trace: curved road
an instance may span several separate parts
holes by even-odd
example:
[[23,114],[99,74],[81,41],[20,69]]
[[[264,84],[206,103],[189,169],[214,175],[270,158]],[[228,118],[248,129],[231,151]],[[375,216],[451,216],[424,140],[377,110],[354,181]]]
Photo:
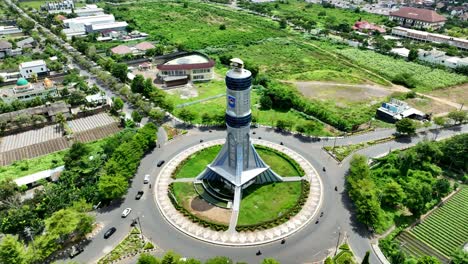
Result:
[[[334,145],[334,140],[315,142],[289,134],[280,133],[268,128],[258,128],[253,130],[256,134],[251,136],[275,142],[282,142],[287,146],[301,154],[317,168],[326,167],[326,172],[318,169],[324,185],[324,201],[321,209],[324,213],[318,224],[311,223],[299,232],[287,238],[284,246],[277,242],[259,246],[242,248],[218,246],[202,242],[183,234],[174,228],[162,218],[155,204],[152,193],[148,185],[143,185],[143,176],[150,173],[153,184],[160,170],[155,164],[162,159],[167,161],[188,147],[198,144],[201,138],[206,141],[225,137],[225,130],[204,130],[196,128],[190,130],[188,134],[179,137],[167,143],[161,142],[164,133],[159,133],[161,148],[156,148],[142,160],[140,166],[126,197],[119,203],[98,210],[96,217],[98,222],[104,224],[104,228],[85,247],[84,252],[76,257],[77,262],[90,263],[95,262],[119,243],[129,231],[131,219],[140,216],[143,234],[154,242],[157,246],[165,251],[170,250],[181,253],[185,256],[205,259],[217,256],[227,256],[236,261],[244,261],[250,263],[259,263],[262,258],[271,257],[285,264],[290,263],[309,263],[322,260],[330,253],[334,253],[338,240],[346,236],[352,249],[358,258],[362,258],[366,251],[370,250],[370,241],[371,237],[365,227],[356,223],[350,210],[350,203],[343,191],[344,185],[344,177],[349,165],[347,160],[340,165],[320,148],[324,145]],[[426,137],[431,139],[436,136],[431,131],[403,141],[392,141],[357,151],[370,157],[374,157],[388,153],[389,149],[393,150],[412,146]],[[336,145],[357,143],[377,138],[382,138],[392,134],[393,130],[383,130],[361,135],[338,139]],[[468,132],[468,124],[450,129],[442,130],[438,136],[438,140],[458,134]],[[107,240],[103,239],[103,232],[112,226],[116,226],[117,232]],[[130,206],[133,210],[127,218],[120,218],[122,210]],[[144,190],[145,194],[139,202],[133,198],[138,190]],[[372,253],[370,263],[380,263]],[[263,253],[260,257],[254,254],[260,249]],[[334,186],[338,186],[338,192],[334,192]]]

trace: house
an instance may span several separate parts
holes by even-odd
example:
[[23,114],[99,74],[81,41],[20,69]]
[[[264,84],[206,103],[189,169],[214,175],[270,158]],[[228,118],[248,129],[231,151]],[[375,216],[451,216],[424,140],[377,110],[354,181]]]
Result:
[[178,86],[184,82],[186,83],[190,80],[195,81],[208,81],[214,78],[214,69],[215,61],[204,54],[197,52],[179,52],[174,54],[174,56],[165,56],[165,62],[157,65],[158,73],[158,79],[163,81],[168,88],[174,81]]
[[21,48],[22,49],[27,48],[31,48],[35,46],[36,46],[36,42],[32,37],[28,37],[28,38],[21,40],[17,42],[16,43],[17,47]]
[[439,43],[446,44],[459,48],[459,49],[468,50],[468,40],[459,38],[452,37],[450,36],[423,31],[411,29],[400,27],[393,27],[391,33],[397,36],[425,42]]
[[86,17],[91,16],[104,15],[104,11],[103,8],[100,8],[95,5],[86,5],[85,7],[76,9],[75,8],[74,13],[79,17]]
[[442,65],[451,68],[455,68],[464,66],[468,66],[468,58],[463,58],[457,57],[447,56],[445,52],[434,49],[429,51],[421,50],[422,49],[418,50],[418,59],[422,61],[425,61],[430,63]]
[[403,7],[398,10],[390,13],[389,19],[396,22],[400,25],[406,27],[420,28],[431,29],[437,29],[442,27],[447,19],[444,16],[440,15],[433,10],[425,9],[421,8],[407,7]]
[[411,107],[406,103],[402,101],[393,98],[387,103],[383,103],[377,110],[377,117],[388,122],[395,122],[404,118],[410,118],[420,120],[426,119],[427,115],[420,111]]
[[15,87],[8,89],[0,89],[0,95],[1,99],[5,102],[10,103],[16,100],[23,101],[28,101],[33,99],[37,97],[43,98],[51,97],[55,97],[59,95],[56,87],[53,81],[52,81],[47,78],[46,77],[42,83],[31,84],[24,78],[19,78],[17,82]]
[[0,40],[0,59],[5,57],[9,56],[12,50],[12,44],[10,42],[2,40]]
[[68,14],[72,13],[72,11],[74,8],[74,4],[73,0],[63,0],[65,1],[55,2],[46,2],[43,6],[42,4],[41,9],[46,11],[50,14],[64,13]]
[[122,55],[131,54],[133,52],[131,48],[125,45],[119,45],[111,49],[111,53],[114,55]]
[[23,31],[17,27],[13,26],[0,26],[0,35],[7,35],[20,33]]
[[35,61],[25,62],[20,64],[19,66],[19,70],[20,74],[23,78],[30,78],[34,73],[38,75],[39,76],[43,76],[48,74],[48,69],[44,60],[37,60]]
[[135,45],[135,47],[136,49],[141,51],[146,52],[147,50],[154,49],[155,47],[154,45],[149,42],[142,42]]
[[364,31],[375,31],[380,33],[384,33],[387,31],[383,28],[370,23],[367,21],[357,21],[352,28],[353,30]]
[[71,116],[70,111],[70,106],[64,102],[57,102],[53,103],[49,103],[45,105],[29,108],[24,109],[7,113],[0,114],[0,122],[4,122],[7,123],[13,120],[16,116],[23,115],[30,115],[28,116],[37,115],[43,115],[47,120],[52,121],[57,113],[61,113],[67,118]]
[[105,94],[97,93],[98,94],[89,95],[85,97],[85,101],[86,100],[88,105],[92,106],[107,105],[111,105],[112,100],[107,96]]

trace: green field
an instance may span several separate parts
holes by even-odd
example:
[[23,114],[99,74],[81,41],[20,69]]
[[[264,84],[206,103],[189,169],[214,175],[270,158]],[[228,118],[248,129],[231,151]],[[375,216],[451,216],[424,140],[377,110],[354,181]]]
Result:
[[382,55],[372,51],[365,51],[353,48],[348,48],[337,51],[341,54],[354,61],[364,67],[380,74],[392,80],[399,74],[406,74],[410,75],[416,86],[415,91],[430,91],[436,89],[468,82],[468,77],[458,74],[450,73],[447,71],[439,69],[434,69],[430,67],[411,62],[407,62],[402,59],[396,59],[388,56]]
[[[36,1],[20,1],[20,7],[35,8],[33,9],[40,10],[40,7],[49,1],[43,0],[38,0]],[[75,7],[81,7],[85,5],[85,3],[81,2],[75,2]]]
[[437,209],[427,218],[409,232],[400,234],[396,239],[406,244],[402,247],[406,253],[416,256],[429,255],[435,256],[444,261],[456,250],[464,245],[468,239],[468,188],[464,188],[452,197],[441,207]]
[[[221,145],[217,145],[202,150],[198,152],[193,154],[189,157],[182,163],[179,166],[173,174],[175,179],[184,178],[192,178],[197,176],[204,170],[206,166],[214,160],[216,156],[220,151],[222,146]],[[283,157],[279,154],[275,152],[262,147],[259,147],[257,150],[261,158],[276,172],[280,175],[285,177],[298,176],[303,176],[303,172],[301,172],[292,165],[292,162]]]
[[301,181],[296,182],[288,182],[276,183],[265,185],[253,185],[244,190],[239,212],[238,225],[247,225],[256,224],[277,218],[278,217],[285,213],[296,204],[300,196],[301,190]]

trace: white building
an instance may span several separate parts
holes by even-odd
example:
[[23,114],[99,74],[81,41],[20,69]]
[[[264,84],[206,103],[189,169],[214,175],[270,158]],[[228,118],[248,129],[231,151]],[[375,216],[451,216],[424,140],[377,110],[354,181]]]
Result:
[[468,65],[468,58],[466,58],[454,57],[445,55],[445,52],[436,50],[427,51],[419,49],[418,54],[418,59],[422,61],[424,61],[435,64],[443,65],[450,68],[455,68]]
[[43,98],[52,97],[58,96],[58,91],[53,81],[46,78],[44,80],[42,83],[38,83],[32,84],[28,82],[25,78],[20,78],[17,82],[15,87],[7,89],[0,89],[0,97],[4,102],[10,103],[16,100],[23,101],[28,101],[33,99],[37,97]]
[[86,5],[85,7],[77,9],[74,10],[74,13],[79,17],[84,17],[93,16],[104,15],[104,11],[103,8],[100,8],[95,5]]
[[417,30],[400,27],[394,27],[391,32],[393,35],[425,42],[438,43],[444,43],[461,49],[468,50],[468,40],[444,35]]
[[43,75],[47,75],[48,71],[48,69],[44,60],[38,60],[34,61],[26,62],[20,64],[19,66],[19,70],[20,74],[23,78],[30,78],[34,73],[38,75],[39,76]]
[[20,33],[23,31],[17,27],[13,26],[0,26],[0,35],[6,35]]
[[85,25],[85,29],[86,33],[91,33],[107,31],[124,31],[128,25],[127,22],[114,22],[110,23],[106,23],[92,24],[87,24]]
[[104,14],[106,15],[101,15],[84,17],[80,17],[69,19],[62,20],[65,28],[67,28],[62,31],[68,36],[79,35],[84,35],[86,31],[85,29],[85,25],[100,24],[105,24],[114,23],[116,18],[112,15]]
[[49,14],[53,14],[62,13],[70,14],[74,8],[74,4],[73,0],[63,0],[65,1],[57,2],[46,2],[41,8],[44,10],[48,11]]

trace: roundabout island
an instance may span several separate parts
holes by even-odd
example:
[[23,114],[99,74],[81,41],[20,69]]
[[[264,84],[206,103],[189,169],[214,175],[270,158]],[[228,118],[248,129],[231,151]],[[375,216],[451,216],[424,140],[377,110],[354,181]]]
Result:
[[155,197],[159,210],[167,221],[183,233],[200,240],[218,245],[242,246],[264,244],[292,235],[312,220],[321,205],[322,195],[322,184],[317,173],[309,162],[297,153],[283,146],[263,140],[253,140],[250,135],[251,117],[250,103],[251,81],[251,73],[243,68],[243,62],[239,59],[231,59],[231,67],[226,76],[226,118],[227,135],[225,140],[216,140],[199,144],[183,151],[171,160],[162,168],[156,181]]

